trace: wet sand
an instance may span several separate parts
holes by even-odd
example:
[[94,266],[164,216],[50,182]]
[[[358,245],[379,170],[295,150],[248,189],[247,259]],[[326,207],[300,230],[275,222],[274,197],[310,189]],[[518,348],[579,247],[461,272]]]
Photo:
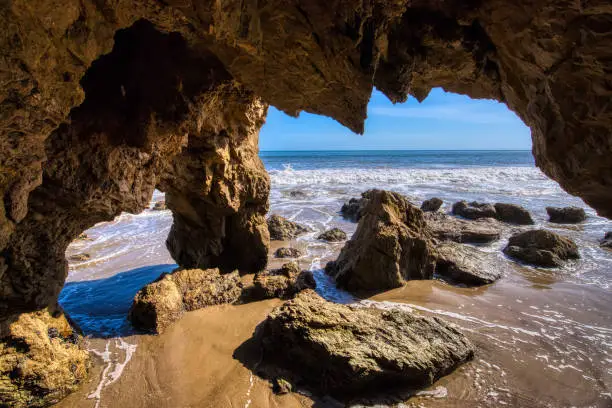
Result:
[[516,275],[494,285],[475,289],[452,287],[440,281],[414,281],[401,288],[379,294],[364,302],[375,301],[377,307],[407,307],[427,315],[436,315],[459,326],[478,347],[474,360],[436,383],[434,387],[445,387],[447,392],[444,398],[416,397],[409,400],[413,404],[424,407],[485,406],[539,407],[612,407],[612,377],[609,342],[612,324],[609,313],[610,295],[608,291],[556,283],[554,290],[529,282]]
[[[301,268],[313,270],[319,291],[328,299],[339,302],[359,302],[365,306],[384,308],[408,308],[427,315],[435,315],[459,326],[477,346],[476,358],[403,405],[411,407],[501,407],[611,407],[612,402],[612,293],[609,288],[609,253],[590,243],[591,235],[575,235],[584,258],[559,269],[547,270],[521,266],[504,258],[501,250],[513,228],[505,228],[501,241],[479,248],[496,256],[504,276],[494,284],[479,288],[460,288],[438,281],[411,281],[401,288],[378,294],[361,301],[335,287],[334,282],[321,271],[326,262],[335,258],[344,243],[327,243],[316,240],[317,234],[333,226],[343,228],[350,236],[356,225],[337,218],[338,202],[315,208],[309,203],[286,209],[285,215],[297,214],[297,220],[315,229],[295,240],[271,242],[268,268],[276,268],[291,260],[274,258],[274,250],[284,246],[302,249],[305,255],[297,259]],[[86,399],[98,388],[101,377],[112,383],[101,390],[99,407],[263,407],[326,406],[298,394],[275,396],[268,382],[252,375],[233,354],[252,335],[255,328],[280,301],[274,300],[237,306],[220,306],[189,313],[161,336],[127,335],[119,342],[112,330],[125,330],[125,318],[133,295],[141,286],[174,267],[163,245],[172,218],[167,212],[151,212],[138,216],[122,215],[123,219],[91,230],[92,240],[74,245],[69,251],[90,251],[94,258],[84,265],[74,265],[70,283],[66,285],[64,305],[100,336],[112,338],[92,338],[90,348],[109,360],[98,359],[89,380],[79,391],[60,403],[59,407],[96,407],[96,399]],[[571,232],[586,226],[563,227],[542,223],[545,228]],[[130,345],[137,346],[130,361],[127,356]],[[253,349],[251,359],[260,358]]]
[[[255,328],[280,301],[270,300],[235,306],[223,305],[188,313],[161,336],[134,336],[124,339],[130,343],[137,343],[137,351],[119,380],[102,391],[99,407],[111,408],[122,407],[296,407],[312,406],[308,399],[298,394],[276,395],[272,392],[270,383],[258,378],[233,357],[234,351],[244,342],[251,337]],[[102,364],[98,362],[89,382],[56,406],[63,408],[84,407],[94,407],[97,401],[86,397],[96,388]],[[259,361],[258,349],[245,354],[252,361]],[[92,340],[92,346],[96,343],[101,347],[100,340]]]
[[[427,315],[435,315],[459,326],[477,346],[476,358],[404,404],[413,407],[503,406],[524,407],[608,407],[612,405],[610,394],[612,387],[611,353],[612,321],[608,312],[612,295],[606,290],[563,282],[557,271],[541,270],[511,264],[504,278],[495,284],[478,288],[455,287],[440,281],[411,281],[401,288],[381,293],[360,302],[365,306],[384,308],[408,308]],[[254,375],[233,355],[240,346],[251,337],[256,327],[281,300],[270,300],[235,306],[223,305],[188,313],[161,336],[138,335],[125,338],[126,343],[137,344],[137,349],[118,381],[102,389],[99,407],[285,407],[315,406],[312,400],[297,393],[279,396],[273,393],[269,382]],[[59,407],[95,407],[97,401],[86,397],[96,389],[104,363],[98,360],[89,383],[60,403]],[[286,261],[273,258],[273,251],[288,242],[274,242],[270,252],[272,268]],[[102,351],[108,340],[92,338],[90,347]],[[252,362],[259,360],[258,349],[247,349],[246,358]],[[304,266],[314,261],[306,255],[299,260]],[[119,360],[124,360],[125,352],[115,353]],[[248,283],[250,275],[243,278]]]

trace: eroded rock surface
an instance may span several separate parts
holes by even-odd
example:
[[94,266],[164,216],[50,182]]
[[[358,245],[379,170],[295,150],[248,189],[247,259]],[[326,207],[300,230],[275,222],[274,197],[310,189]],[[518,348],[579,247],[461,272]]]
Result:
[[343,241],[347,239],[347,236],[345,232],[338,228],[332,228],[332,229],[325,231],[318,236],[317,239],[318,239],[330,242],[339,242]]
[[354,222],[358,222],[362,215],[362,210],[367,202],[367,198],[362,196],[361,198],[352,198],[342,206],[340,212],[343,217],[344,218]]
[[603,239],[600,244],[601,246],[605,248],[612,249],[612,231],[610,231],[606,233]]
[[433,198],[423,201],[422,205],[421,206],[421,210],[425,212],[434,212],[439,210],[443,204],[443,202],[440,198],[434,197]]
[[287,299],[292,297],[299,292],[308,289],[316,289],[316,283],[311,271],[301,271],[297,263],[292,262],[283,265],[281,268],[257,273],[254,280],[254,286],[250,294],[255,299],[261,299],[276,298]]
[[432,277],[435,261],[432,236],[426,224],[422,211],[410,203],[401,194],[380,190],[371,190],[363,194],[369,197],[355,233],[342,249],[336,261],[330,262],[326,267],[326,272],[335,278],[338,285],[353,291],[358,290],[374,291],[384,290],[401,286],[405,280],[418,279],[428,279]]
[[46,309],[37,312],[21,314],[0,327],[3,340],[0,344],[0,405],[15,408],[42,407],[55,403],[78,387],[86,378],[90,363],[89,354],[81,344],[82,339],[72,328],[61,312],[54,318]]
[[411,95],[422,101],[434,86],[447,91],[503,101],[531,128],[536,164],[567,191],[580,196],[603,216],[612,217],[612,145],[608,142],[612,126],[609,112],[610,10],[606,2],[562,2],[551,0],[466,2],[457,0],[404,2],[337,0],[334,4],[304,1],[171,1],[17,0],[3,3],[0,9],[0,198],[0,320],[17,311],[53,310],[67,274],[65,248],[79,233],[98,222],[109,221],[123,211],[138,213],[148,206],[154,188],[164,190],[175,221],[167,243],[171,254],[182,267],[262,270],[266,262],[268,233],[264,218],[268,208],[269,180],[257,155],[257,131],[263,123],[268,102],[292,116],[304,111],[329,116],[355,131],[361,132],[374,85],[394,102],[403,102]]
[[494,206],[490,204],[486,203],[472,202],[460,201],[453,204],[452,208],[452,212],[454,215],[458,215],[468,219],[474,220],[484,218],[496,218],[496,211]]
[[271,240],[289,240],[307,232],[308,232],[308,228],[296,223],[289,220],[281,216],[277,215],[273,215],[268,218],[267,223],[270,236]]
[[501,235],[501,228],[498,222],[490,218],[486,218],[473,221],[467,221],[440,213],[425,213],[424,216],[428,226],[435,238],[444,241],[453,241],[461,243],[469,243],[480,244],[489,243],[498,240]]
[[472,358],[475,349],[470,341],[453,326],[440,319],[421,316],[415,313],[395,310],[382,310],[337,304],[325,300],[311,290],[306,290],[273,311],[264,322],[259,333],[264,352],[263,361],[273,371],[275,366],[287,370],[294,384],[304,384],[320,395],[329,394],[348,400],[374,393],[391,394],[399,388],[415,388],[429,386],[436,380]]
[[197,310],[207,306],[236,302],[242,294],[242,285],[237,271],[227,274],[221,274],[216,268],[207,270],[197,269],[187,269],[179,270],[170,274],[163,274],[155,281],[142,288],[136,295],[129,313],[129,319],[136,328],[146,331],[157,333],[161,333],[175,321],[179,319],[185,311]]
[[586,214],[583,208],[571,206],[569,207],[546,207],[546,210],[549,216],[549,221],[554,223],[571,224],[578,223],[582,222],[586,220]]
[[165,201],[158,201],[154,203],[152,210],[157,211],[162,211],[167,209],[167,206]]
[[577,259],[580,257],[577,246],[572,240],[568,238],[547,230],[531,230],[516,234],[510,237],[508,244],[504,249],[504,253],[510,257],[528,264],[545,267],[557,267],[562,265],[564,260]]
[[465,245],[452,242],[448,242],[440,244],[436,248],[436,267],[435,271],[438,276],[453,283],[462,284],[468,286],[478,286],[492,283],[501,277],[502,272],[495,263],[491,261],[491,257],[475,248]]
[[302,251],[297,248],[281,247],[283,248],[278,248],[275,252],[275,257],[280,258],[296,258],[302,256]]
[[520,205],[504,203],[496,203],[494,207],[496,211],[496,218],[501,221],[514,224],[521,225],[533,225],[534,222],[529,211]]

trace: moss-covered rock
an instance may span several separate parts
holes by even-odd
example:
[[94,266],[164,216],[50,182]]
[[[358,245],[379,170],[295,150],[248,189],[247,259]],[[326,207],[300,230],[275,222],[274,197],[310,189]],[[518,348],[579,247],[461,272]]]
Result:
[[68,394],[76,390],[79,385],[87,376],[90,363],[89,355],[82,344],[82,339],[72,328],[63,314],[58,310],[56,318],[46,310],[36,312],[21,314],[5,326],[1,327],[0,350],[0,406],[16,408],[37,407],[47,406],[55,403]]

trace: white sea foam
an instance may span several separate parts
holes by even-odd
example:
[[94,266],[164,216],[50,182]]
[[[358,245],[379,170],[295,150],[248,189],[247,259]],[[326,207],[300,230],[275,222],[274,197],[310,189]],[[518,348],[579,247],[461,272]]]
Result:
[[359,186],[368,185],[384,186],[399,184],[410,185],[414,187],[427,186],[451,187],[457,191],[471,191],[475,188],[490,192],[494,190],[504,194],[509,192],[532,196],[537,195],[565,194],[555,182],[547,178],[539,169],[531,167],[477,167],[473,168],[440,169],[404,168],[345,168],[335,169],[331,168],[319,169],[297,170],[286,168],[282,170],[273,170],[269,171],[273,187],[313,185]]
[[[89,394],[87,398],[96,400],[95,407],[99,407],[102,395],[102,390],[115,382],[120,378],[125,368],[133,356],[138,346],[126,342],[120,337],[113,339],[111,339],[106,342],[104,351],[100,351],[95,349],[89,349],[90,352],[100,357],[105,364],[100,380],[95,390]],[[110,347],[113,340],[115,351],[110,351]],[[123,350],[123,361],[119,361],[121,352]]]

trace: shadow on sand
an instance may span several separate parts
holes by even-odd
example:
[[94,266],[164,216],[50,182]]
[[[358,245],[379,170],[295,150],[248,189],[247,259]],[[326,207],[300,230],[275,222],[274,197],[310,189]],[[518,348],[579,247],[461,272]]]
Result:
[[158,278],[162,273],[171,271],[178,266],[174,264],[162,264],[138,268],[116,274],[108,278],[92,280],[70,282],[66,283],[59,297],[59,302],[70,319],[78,325],[85,335],[97,338],[105,338],[130,335],[136,333],[127,319],[128,313],[135,295],[142,287]]

